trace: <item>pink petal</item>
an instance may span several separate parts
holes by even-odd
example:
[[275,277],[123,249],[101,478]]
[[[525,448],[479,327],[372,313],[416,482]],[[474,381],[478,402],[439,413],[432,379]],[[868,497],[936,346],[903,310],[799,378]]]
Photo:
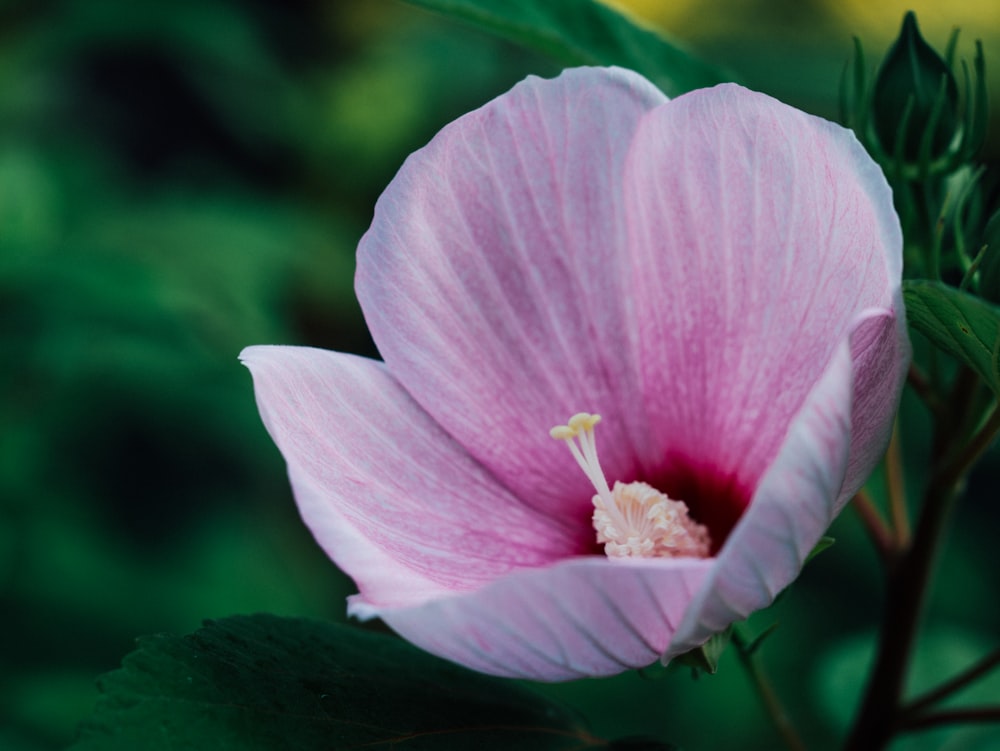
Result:
[[366,607],[411,605],[432,598],[475,588],[517,569],[542,565],[582,552],[593,545],[592,533],[580,540],[578,534],[587,531],[537,513],[500,485],[453,440],[402,390],[380,363],[345,354],[300,347],[250,347],[240,355],[254,377],[257,402],[266,427],[285,458],[301,514],[328,555],[357,582],[361,595],[353,609],[364,612]]
[[854,373],[851,436],[851,449],[847,472],[836,506],[838,512],[862,486],[882,457],[889,440],[911,356],[911,349],[907,331],[901,287],[897,286],[892,312],[873,313],[862,320],[852,334],[851,345]]
[[638,75],[619,69],[575,69],[554,80],[528,79],[500,98],[448,125],[427,147],[411,156],[378,202],[372,226],[359,250],[357,289],[371,331],[391,371],[420,404],[506,486],[533,506],[584,520],[589,518],[592,489],[563,446],[547,437],[549,429],[580,410],[616,416],[602,425],[601,456],[610,477],[634,475],[636,450],[629,442],[629,421],[641,420],[642,406],[635,402],[634,366],[628,364],[635,332],[623,323],[629,292],[622,284],[621,249],[624,243],[621,173],[626,151],[640,116],[664,101],[664,96]]
[[[849,131],[732,84],[689,93],[651,112],[640,123],[626,168],[625,189],[633,272],[629,326],[638,338],[642,387],[636,402],[653,417],[645,440],[636,442],[645,475],[657,475],[664,489],[680,496],[719,537],[737,521],[754,489],[782,446],[789,426],[862,310],[881,309],[891,318],[898,302],[902,242],[885,179]],[[878,361],[893,373],[878,391],[893,408],[898,394],[899,351],[895,357]],[[862,431],[868,418],[859,416]]]
[[[360,585],[349,609],[358,616],[380,615],[403,636],[434,653],[489,673],[549,680],[608,674],[678,655],[769,602],[797,575],[805,556],[878,459],[888,435],[908,356],[900,293],[901,241],[886,182],[849,132],[732,85],[694,93],[667,104],[645,80],[621,70],[569,71],[555,81],[532,79],[447,128],[407,162],[381,199],[359,256],[358,293],[389,369],[357,357],[298,348],[247,349],[264,421],[285,456],[301,512],[327,553]],[[591,487],[547,429],[579,410],[605,413],[600,442],[604,467],[611,480],[640,477],[688,503],[721,545],[717,558],[620,562],[592,556]]]
[[653,663],[666,648],[687,607],[714,563],[709,559],[674,559],[614,561],[599,557],[570,559],[547,568],[518,572],[498,580],[473,593],[433,601],[417,607],[383,611],[379,615],[400,635],[423,649],[485,673],[538,680],[553,681],[612,674]]
[[773,602],[776,595],[797,577],[805,559],[829,525],[838,510],[837,501],[847,470],[851,436],[852,359],[847,339],[835,350],[832,362],[794,420],[777,458],[765,473],[749,507],[719,553],[716,565],[695,597],[663,658],[665,662],[703,643],[707,638]]

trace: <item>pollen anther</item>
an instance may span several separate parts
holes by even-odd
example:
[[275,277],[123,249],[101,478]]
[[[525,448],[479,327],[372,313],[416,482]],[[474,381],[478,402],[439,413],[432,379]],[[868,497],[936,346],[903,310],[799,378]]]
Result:
[[572,416],[566,424],[553,427],[550,431],[551,436],[566,443],[573,456],[598,493],[593,498],[594,510],[592,519],[598,542],[604,544],[606,553],[610,558],[633,557],[709,557],[711,544],[707,528],[691,519],[687,505],[682,501],[672,499],[646,483],[638,482],[625,483],[615,482],[613,490],[609,486],[598,459],[593,427],[602,419],[599,414],[579,413]]

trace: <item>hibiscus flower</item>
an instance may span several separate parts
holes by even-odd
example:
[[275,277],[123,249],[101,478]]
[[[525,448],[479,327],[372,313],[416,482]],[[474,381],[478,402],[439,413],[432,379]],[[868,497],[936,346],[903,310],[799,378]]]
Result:
[[271,346],[245,349],[264,423],[285,457],[300,512],[321,546],[358,585],[348,611],[361,618],[380,617],[406,639],[433,653],[486,673],[551,681],[610,674],[677,656],[767,604],[796,577],[808,553],[878,461],[888,438],[909,356],[901,294],[901,234],[885,178],[848,130],[732,84],[695,91],[670,101],[641,76],[621,69],[580,68],[548,81],[533,77],[443,129],[426,147],[410,156],[381,197],[358,252],[356,290],[384,362],[310,348]]

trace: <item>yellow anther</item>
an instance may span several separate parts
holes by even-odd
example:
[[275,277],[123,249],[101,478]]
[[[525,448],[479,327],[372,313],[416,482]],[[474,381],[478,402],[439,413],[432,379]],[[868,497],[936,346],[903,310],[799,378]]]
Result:
[[604,545],[606,554],[611,558],[634,557],[691,557],[704,558],[710,555],[711,545],[708,529],[691,518],[686,503],[673,499],[643,482],[615,483],[613,491],[609,486],[598,458],[594,427],[601,419],[601,415],[582,412],[572,415],[566,424],[550,428],[551,437],[565,442],[575,460],[597,492],[593,497],[594,510],[592,519],[599,543]]
[[571,440],[577,436],[577,431],[567,425],[554,426],[550,431],[550,436],[555,439],[560,440]]
[[601,419],[600,415],[580,412],[574,415],[568,420],[568,426],[575,431],[590,431]]

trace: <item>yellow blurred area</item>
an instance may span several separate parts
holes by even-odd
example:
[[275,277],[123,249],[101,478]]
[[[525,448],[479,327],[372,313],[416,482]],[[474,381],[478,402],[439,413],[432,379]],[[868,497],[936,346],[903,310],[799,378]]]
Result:
[[957,59],[972,60],[975,39],[983,42],[991,101],[1000,101],[1000,3],[996,0],[969,0],[965,2],[942,3],[934,0],[872,2],[868,0],[741,0],[603,0],[664,33],[708,61],[727,67],[739,80],[821,114],[833,116],[836,91],[845,64],[852,56],[852,36],[861,40],[869,67],[873,69],[898,33],[905,11],[914,9],[924,38],[942,53],[954,28],[960,29]]
[[915,12],[928,37],[937,40],[946,38],[953,28],[958,27],[968,39],[982,38],[984,42],[990,41],[995,52],[1000,34],[1000,4],[992,0],[975,0],[971,2],[944,3],[927,0],[920,2],[900,2],[896,0],[874,3],[863,0],[844,0],[838,3],[829,3],[830,7],[838,11],[845,27],[856,29],[855,33],[881,41],[889,41],[907,9]]
[[795,19],[809,15],[828,18],[832,26],[826,31],[840,30],[863,39],[885,44],[892,40],[906,11],[914,10],[929,41],[945,40],[953,28],[958,27],[971,38],[982,38],[996,44],[1000,39],[1000,4],[994,0],[973,0],[946,4],[932,0],[907,1],[891,0],[874,3],[869,0],[806,0],[797,3],[786,0],[753,0],[747,3],[726,0],[604,0],[607,4],[629,12],[654,25],[685,38],[697,37],[707,32],[754,33],[754,28],[747,29],[747,21],[754,18],[766,19],[770,24],[784,14],[793,25]]

